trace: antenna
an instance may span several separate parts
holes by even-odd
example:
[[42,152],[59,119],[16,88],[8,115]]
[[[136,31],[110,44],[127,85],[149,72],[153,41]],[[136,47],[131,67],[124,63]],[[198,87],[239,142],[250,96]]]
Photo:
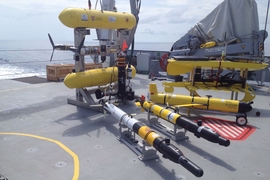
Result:
[[92,4],[91,6],[91,0],[88,0],[88,7],[90,11],[91,9]]
[[97,7],[98,0],[96,0],[95,7],[95,11]]
[[269,6],[270,0],[268,0],[267,12],[266,16],[265,27],[264,31],[263,42],[265,39],[266,30],[268,18]]
[[227,49],[227,43],[228,45],[227,38],[227,33],[225,31],[224,38],[225,46],[225,51],[224,49],[225,52],[225,56],[227,52],[226,53]]

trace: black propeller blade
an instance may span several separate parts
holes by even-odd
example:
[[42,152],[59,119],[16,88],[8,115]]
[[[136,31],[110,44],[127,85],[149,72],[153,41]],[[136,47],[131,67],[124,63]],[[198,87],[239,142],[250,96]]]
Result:
[[69,50],[75,53],[76,53],[80,54],[81,50],[82,46],[83,47],[85,39],[85,36],[82,40],[78,48],[75,47],[70,45],[59,44],[55,45],[52,39],[52,38],[48,32],[48,36],[53,49],[50,60],[51,62],[52,60],[55,49],[62,50]]
[[50,41],[53,48],[53,49],[50,60],[51,62],[52,60],[55,48],[54,42],[53,41],[49,33],[48,32],[48,36]]

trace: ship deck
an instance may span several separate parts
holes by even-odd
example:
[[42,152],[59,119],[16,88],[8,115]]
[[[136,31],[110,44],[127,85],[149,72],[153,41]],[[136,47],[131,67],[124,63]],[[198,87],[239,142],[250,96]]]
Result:
[[[0,109],[0,179],[4,177],[10,180],[23,179],[33,180],[52,179],[64,180],[71,179],[89,180],[152,179],[173,179],[177,180],[198,179],[196,177],[180,165],[162,157],[160,153],[158,159],[140,161],[135,153],[117,138],[120,134],[119,129],[119,121],[110,115],[105,116],[98,112],[68,104],[66,98],[75,96],[75,89],[69,89],[61,82],[48,82],[45,78],[37,77],[30,77],[7,80],[1,80],[0,93],[1,104]],[[218,145],[196,137],[191,133],[187,133],[189,140],[170,142],[176,146],[183,152],[185,156],[203,169],[205,174],[199,179],[225,179],[236,180],[243,179],[247,180],[270,179],[269,163],[270,159],[270,143],[269,139],[270,119],[270,95],[265,93],[268,88],[254,86],[257,94],[253,105],[253,110],[248,113],[248,125],[256,130],[244,140],[232,140],[230,146],[226,147]],[[153,82],[145,75],[137,74],[131,82],[136,95],[147,95],[149,82]],[[135,118],[147,123],[147,114],[131,103],[119,106],[124,112],[137,114]],[[207,114],[201,114],[234,122],[235,115]],[[210,94],[214,97],[221,98],[230,98],[230,94],[215,91],[205,92],[201,94]],[[176,89],[177,93],[189,94],[186,89]],[[159,91],[163,90],[161,81],[154,81],[158,86]],[[160,120],[166,126],[173,128],[173,126]],[[141,137],[135,136],[138,141],[142,141]],[[166,136],[156,130],[159,135]],[[259,110],[260,116],[255,115]]]

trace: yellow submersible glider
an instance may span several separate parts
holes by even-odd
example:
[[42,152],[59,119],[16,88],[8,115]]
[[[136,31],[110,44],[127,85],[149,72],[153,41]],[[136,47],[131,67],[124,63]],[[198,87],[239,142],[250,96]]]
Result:
[[167,71],[169,75],[176,75],[188,73],[192,71],[195,67],[206,68],[204,69],[215,68],[221,68],[231,70],[231,69],[235,70],[246,71],[244,70],[252,71],[261,70],[269,66],[268,65],[267,63],[259,63],[252,61],[232,61],[226,60],[222,61],[214,60],[188,60],[188,58],[185,59],[187,60],[183,59],[184,60],[170,59],[168,60]]
[[197,109],[215,111],[229,113],[233,113],[240,114],[236,116],[236,123],[241,126],[246,125],[247,122],[246,113],[252,110],[252,106],[250,105],[254,102],[248,102],[250,103],[243,102],[236,100],[232,100],[216,98],[212,98],[211,96],[205,97],[195,96],[179,95],[175,94],[159,93],[157,89],[156,84],[150,82],[149,87],[149,96],[150,100],[156,103],[161,104],[166,104],[179,107],[182,108]]
[[182,95],[172,94],[162,93],[158,92],[156,84],[152,83],[150,85],[149,83],[149,88],[150,100],[156,103],[163,104],[176,105],[180,107],[192,108],[197,109],[211,110],[224,112],[235,113],[245,113],[251,111],[252,109],[251,103],[242,102],[237,100],[232,100],[216,98],[212,98],[211,96],[207,97],[194,96]]
[[181,165],[193,174],[198,177],[204,176],[203,175],[203,170],[198,166],[187,158],[184,155],[178,148],[160,136],[158,134],[143,123],[137,120],[120,109],[111,103],[110,102],[106,102],[103,107],[107,111],[118,120],[142,138],[150,145],[152,146],[162,154],[164,158],[166,158],[176,163]]
[[191,120],[187,118],[183,117],[179,114],[171,111],[163,107],[157,105],[149,101],[141,100],[138,102],[136,102],[136,105],[141,107],[148,112],[150,112],[163,119],[169,122],[185,129],[190,132],[192,132],[195,136],[199,138],[201,137],[209,141],[214,143],[218,143],[219,145],[224,146],[226,147],[230,145],[230,141],[224,138],[219,134],[213,130],[209,128],[204,126],[200,126]]

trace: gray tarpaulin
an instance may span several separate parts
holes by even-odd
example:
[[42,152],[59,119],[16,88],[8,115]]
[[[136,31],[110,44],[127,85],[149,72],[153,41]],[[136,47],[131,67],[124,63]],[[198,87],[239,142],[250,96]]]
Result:
[[225,0],[220,4],[209,14],[205,18],[199,22],[192,28],[189,30],[188,34],[203,38],[206,41],[213,40],[217,42],[221,42],[224,41],[225,33],[226,31],[226,41],[236,38],[240,38],[242,43],[248,41],[253,31],[259,32],[259,24],[257,8],[257,4],[255,0]]

